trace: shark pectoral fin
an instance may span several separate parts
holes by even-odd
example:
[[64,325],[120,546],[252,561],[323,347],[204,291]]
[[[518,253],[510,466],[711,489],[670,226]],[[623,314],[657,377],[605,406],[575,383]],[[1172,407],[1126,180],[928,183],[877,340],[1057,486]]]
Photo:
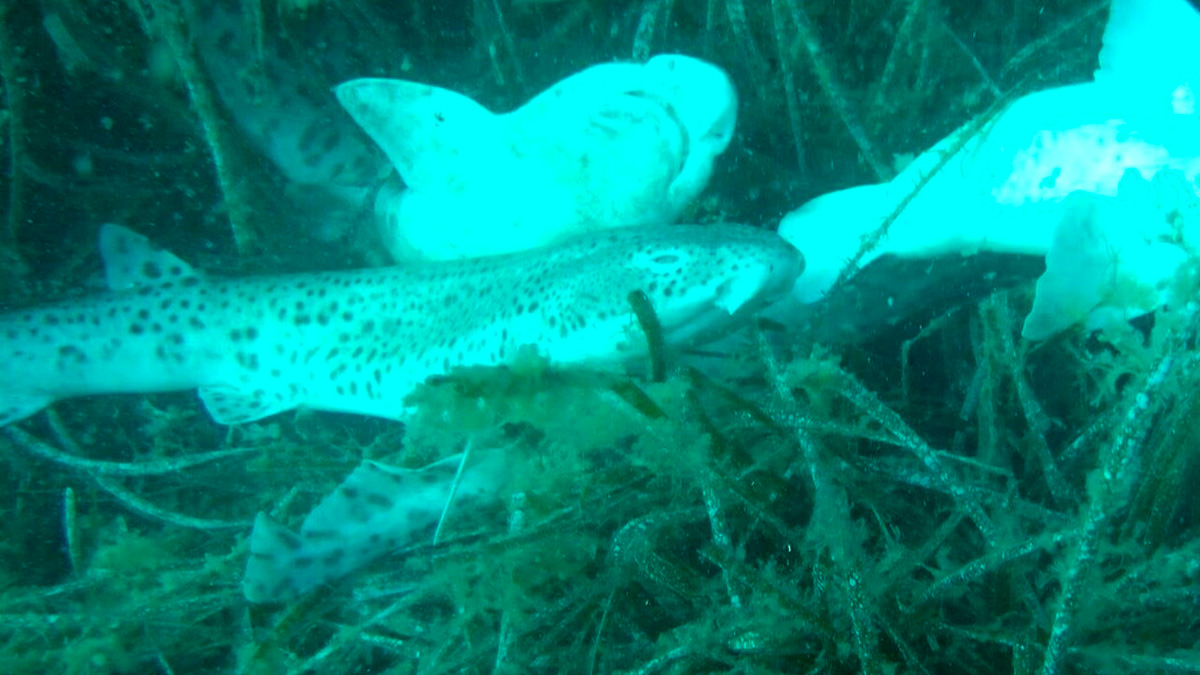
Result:
[[0,393],[0,427],[22,420],[36,413],[55,400],[51,397],[42,395],[22,393]]
[[445,89],[402,80],[367,78],[349,81],[335,88],[338,100],[354,119],[381,148],[407,184],[414,188],[444,185],[465,171],[477,170],[471,165],[498,142],[499,125],[497,116],[468,97]]
[[197,283],[199,279],[197,272],[188,264],[173,254],[154,245],[145,237],[116,224],[106,224],[101,227],[99,247],[104,262],[108,287],[114,291],[123,291],[146,286],[154,286],[170,283],[187,285]]
[[297,393],[288,390],[231,386],[227,385],[213,385],[199,388],[198,394],[212,418],[220,424],[229,425],[253,422],[296,407],[301,403]]
[[1100,211],[1111,198],[1078,191],[1070,194],[1063,202],[1064,214],[1053,234],[1046,258],[1046,271],[1037,281],[1033,306],[1023,325],[1022,336],[1030,340],[1044,340],[1071,326],[1083,321],[1102,301],[1112,285],[1114,254],[1111,243],[1102,231],[1099,221]]

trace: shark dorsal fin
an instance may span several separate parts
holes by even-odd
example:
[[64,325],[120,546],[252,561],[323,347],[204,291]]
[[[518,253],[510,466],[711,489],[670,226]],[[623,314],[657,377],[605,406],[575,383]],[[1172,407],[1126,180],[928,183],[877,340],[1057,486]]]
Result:
[[105,223],[100,230],[100,252],[105,265],[106,279],[109,289],[115,291],[124,291],[143,287],[156,286],[168,283],[194,283],[199,277],[193,268],[173,254],[156,246],[145,237],[118,225]]
[[438,187],[486,162],[479,158],[489,158],[491,151],[502,135],[497,116],[468,97],[446,89],[402,80],[365,78],[347,82],[335,88],[338,100],[365,132],[379,145],[406,183],[412,187]]
[[1152,104],[1171,103],[1175,113],[1195,114],[1195,94],[1200,87],[1200,13],[1188,0],[1112,0],[1095,78],[1097,82],[1119,86],[1153,97]]

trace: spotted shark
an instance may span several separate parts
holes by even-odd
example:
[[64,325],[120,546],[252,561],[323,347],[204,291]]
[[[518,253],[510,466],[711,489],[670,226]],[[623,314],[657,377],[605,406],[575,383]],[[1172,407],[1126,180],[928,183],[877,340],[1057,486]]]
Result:
[[285,527],[263,512],[257,516],[249,541],[249,555],[242,583],[243,595],[252,603],[272,603],[289,601],[326,584],[333,583],[388,553],[407,547],[433,543],[434,533],[446,514],[446,506],[452,500],[456,512],[493,504],[501,495],[507,478],[502,453],[493,449],[478,459],[459,454],[417,469],[400,468],[366,460],[305,517],[298,532]]
[[195,389],[214,420],[223,424],[246,423],[299,407],[403,420],[406,414],[405,397],[420,383],[455,366],[508,364],[526,344],[535,346],[550,362],[564,365],[623,361],[646,351],[646,342],[630,307],[629,294],[643,291],[658,315],[667,344],[690,345],[720,336],[789,288],[804,267],[800,253],[772,232],[732,225],[629,228],[584,235],[545,249],[488,258],[357,270],[227,279],[207,278],[178,257],[121,226],[103,225],[99,234],[110,293],[0,314],[0,354],[4,354],[5,381],[0,386],[0,425],[19,421],[58,399],[92,394],[141,393]]
[[375,200],[375,214],[385,242],[397,260],[446,260],[510,252],[543,246],[583,232],[614,227],[673,223],[708,184],[715,158],[729,146],[737,119],[737,94],[728,76],[715,65],[687,56],[664,53],[641,63],[606,63],[593,66],[560,81],[515,110],[498,115],[463,94],[417,82],[375,78],[353,80],[337,86],[337,99],[387,156],[405,184],[385,186]]
[[[805,251],[810,268],[792,293],[795,303],[808,304],[823,300],[838,278],[848,278],[879,259],[927,260],[941,256],[986,253],[1046,256],[1053,246],[1060,268],[1083,270],[1086,263],[1063,264],[1072,253],[1071,238],[1059,230],[1081,232],[1082,219],[1103,217],[1105,208],[1123,209],[1128,199],[1116,200],[1122,181],[1130,170],[1147,182],[1160,172],[1172,171],[1195,191],[1200,169],[1200,116],[1196,115],[1195,95],[1200,89],[1200,13],[1186,0],[1112,0],[1094,81],[1035,92],[1016,100],[991,119],[970,123],[919,156],[889,183],[855,187],[817,197],[784,217],[779,234]],[[856,260],[865,238],[889,221],[887,236]],[[1048,284],[1039,293],[1065,290],[1061,284]],[[1068,198],[1078,191],[1104,199]],[[1029,334],[1047,336],[1041,329]]]
[[362,67],[347,51],[374,43],[356,32],[340,12],[324,12],[318,20],[288,22],[294,40],[286,41],[269,29],[251,30],[254,18],[247,9],[227,0],[215,0],[201,9],[193,30],[196,52],[227,115],[247,143],[271,164],[283,179],[285,197],[296,206],[296,216],[306,218],[305,226],[320,238],[335,239],[369,218],[372,198],[391,170],[385,156],[338,104],[331,92],[332,85]]
[[250,146],[267,159],[284,181],[284,194],[318,236],[332,239],[371,221],[394,261],[454,259],[533,249],[594,229],[674,223],[707,185],[715,159],[730,144],[737,117],[737,94],[727,74],[715,65],[685,55],[661,54],[643,63],[602,63],[569,75],[514,110],[496,114],[462,93],[413,81],[373,77],[347,79],[373,69],[370,62],[383,58],[377,36],[366,36],[339,11],[286,21],[291,41],[255,24],[265,20],[227,0],[216,0],[204,7],[194,28],[196,50],[227,113]]

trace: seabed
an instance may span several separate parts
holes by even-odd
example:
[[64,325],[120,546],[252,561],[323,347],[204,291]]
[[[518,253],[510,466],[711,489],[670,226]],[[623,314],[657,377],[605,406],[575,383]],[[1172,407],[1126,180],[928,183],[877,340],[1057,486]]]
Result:
[[[1017,336],[1034,287],[1028,283],[929,308],[848,343],[821,345],[762,324],[749,332],[728,367],[700,373],[680,354],[666,354],[667,375],[560,372],[532,357],[509,370],[465,370],[421,388],[410,425],[321,413],[286,414],[233,429],[213,424],[192,394],[106,397],[68,401],[0,434],[0,671],[11,673],[894,673],[1200,673],[1200,369],[1195,320],[1190,310],[1163,312],[1097,335],[1070,333],[1034,346]],[[327,90],[348,74],[329,64],[349,62],[382,74],[451,86],[504,110],[590,63],[676,50],[727,68],[741,97],[739,133],[688,220],[774,224],[784,212],[825,191],[889,178],[902,162],[1006,97],[1090,77],[1104,20],[1105,2],[977,2],[953,8],[922,0],[475,0],[461,3],[250,0],[233,5],[262,44],[260,56],[304,63]],[[11,307],[78,292],[98,275],[94,230],[100,222],[127,222],[202,268],[230,274],[354,266],[375,262],[372,243],[351,236],[317,247],[279,192],[283,181],[237,137],[191,47],[199,8],[186,0],[42,0],[0,5],[2,298]],[[259,510],[293,525],[365,458],[416,467],[461,451],[467,441],[509,456],[513,471],[504,497],[488,508],[453,511],[438,542],[388,556],[340,583],[286,605],[249,605],[240,590],[250,524]],[[354,44],[320,42],[330,23],[356,30]],[[272,82],[252,58],[242,76]]]

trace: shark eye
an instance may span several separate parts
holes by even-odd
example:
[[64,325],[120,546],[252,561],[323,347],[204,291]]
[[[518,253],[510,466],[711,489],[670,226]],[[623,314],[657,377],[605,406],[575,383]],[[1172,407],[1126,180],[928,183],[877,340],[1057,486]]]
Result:
[[657,264],[674,264],[679,262],[679,256],[672,254],[665,254],[653,258],[652,261]]

